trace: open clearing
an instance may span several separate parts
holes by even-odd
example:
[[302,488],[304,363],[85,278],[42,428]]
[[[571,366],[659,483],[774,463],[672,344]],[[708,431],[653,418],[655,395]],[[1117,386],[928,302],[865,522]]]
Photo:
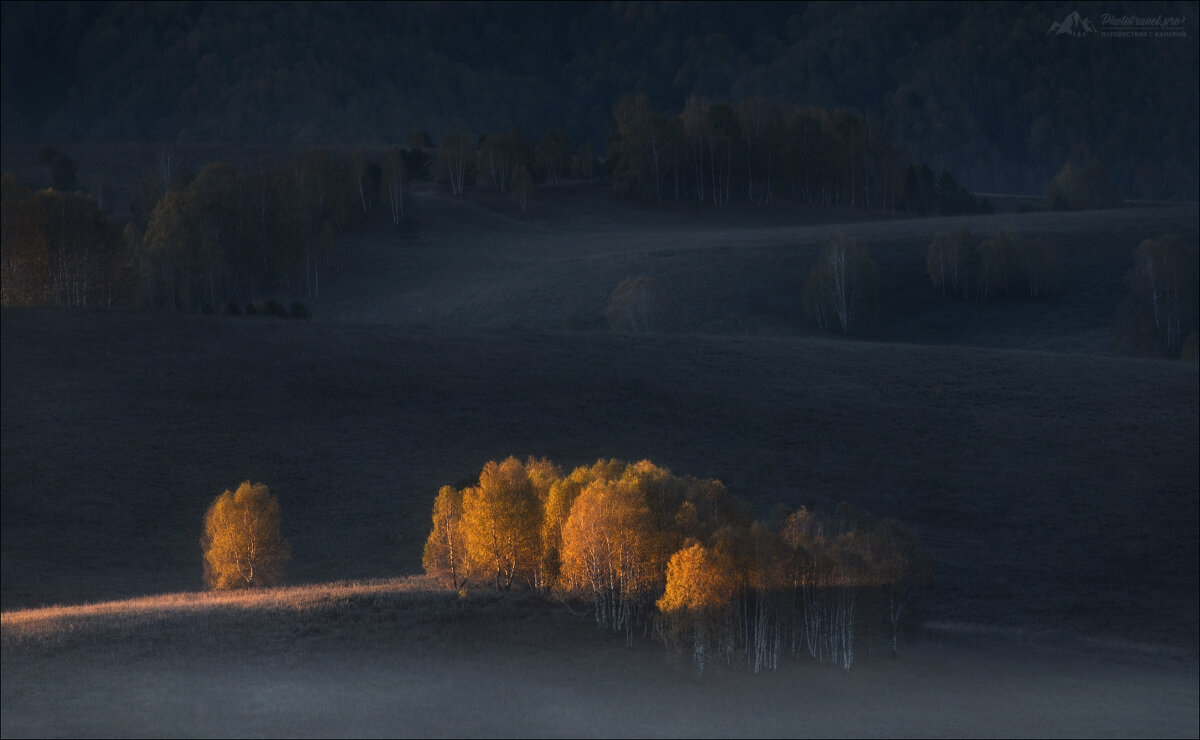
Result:
[[[1193,735],[1197,732],[1200,393],[1195,365],[1110,356],[1107,333],[1133,249],[1142,238],[1173,231],[1197,243],[1196,206],[1150,207],[1078,214],[1014,213],[956,219],[864,220],[832,225],[804,216],[657,212],[582,193],[579,208],[547,197],[528,223],[511,217],[512,204],[459,203],[427,190],[415,199],[418,237],[400,240],[376,223],[344,240],[345,261],[308,321],[5,309],[0,319],[3,671],[3,735],[330,735]],[[187,591],[201,585],[199,530],[213,496],[245,479],[265,482],[280,499],[294,584],[415,574],[438,485],[467,483],[486,461],[511,454],[545,456],[568,467],[604,457],[649,458],[681,474],[718,477],[765,516],[776,502],[828,510],[840,502],[911,523],[938,559],[937,583],[923,594],[901,659],[865,654],[849,675],[803,660],[767,677],[720,671],[701,678],[664,665],[661,647],[647,642],[629,649],[558,607],[476,593],[465,601],[404,586],[367,597],[314,597],[317,605],[135,615],[132,622],[54,618],[33,638],[14,629],[11,610]],[[1002,227],[1046,239],[1063,266],[1063,291],[1050,301],[963,305],[934,296],[923,271],[924,251],[933,235],[964,226],[989,237]],[[878,342],[816,336],[800,322],[800,286],[821,243],[839,229],[860,240],[880,266],[883,313]],[[622,336],[603,331],[603,307],[617,281],[641,272],[669,285],[685,319],[676,335]]]

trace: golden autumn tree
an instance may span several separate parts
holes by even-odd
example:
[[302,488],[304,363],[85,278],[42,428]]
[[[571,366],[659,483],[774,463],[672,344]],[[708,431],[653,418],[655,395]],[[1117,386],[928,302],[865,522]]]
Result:
[[657,605],[663,617],[662,633],[666,642],[677,644],[690,638],[693,646],[693,657],[702,674],[709,655],[723,643],[721,629],[727,621],[723,613],[730,604],[734,584],[726,566],[716,554],[699,543],[694,543],[672,555],[667,567],[666,588]]
[[625,631],[630,640],[644,600],[659,580],[656,539],[649,508],[639,489],[627,475],[618,480],[594,479],[577,497],[562,531],[562,580],[572,594],[590,596],[594,602],[597,625],[603,628]]
[[513,456],[500,463],[489,461],[481,473],[478,486],[464,489],[462,521],[470,566],[494,580],[497,589],[508,589],[516,579],[534,586],[540,559],[540,528],[542,509],[535,487],[524,464]]
[[534,575],[532,586],[543,593],[550,591],[556,585],[558,573],[556,568],[550,567],[550,559],[546,557],[545,536],[545,522],[553,488],[563,478],[561,468],[546,458],[536,459],[531,457],[526,460],[525,468],[538,502],[539,520],[537,532],[537,556],[534,566]]
[[432,517],[432,528],[424,547],[422,563],[426,573],[433,577],[443,579],[448,576],[456,590],[468,577],[465,539],[461,528],[463,492],[451,486],[442,486],[435,500]]
[[589,484],[596,480],[618,479],[627,466],[625,462],[615,459],[599,460],[591,466],[577,466],[568,476],[552,481],[545,500],[541,531],[541,570],[547,588],[566,587],[560,583],[561,565],[562,532],[576,499]]
[[201,541],[205,560],[205,580],[211,589],[227,589],[274,585],[281,580],[284,566],[290,556],[290,549],[280,532],[280,510],[278,502],[270,493],[266,485],[245,481],[233,492],[227,490],[215,499],[208,509],[205,518],[205,533]]

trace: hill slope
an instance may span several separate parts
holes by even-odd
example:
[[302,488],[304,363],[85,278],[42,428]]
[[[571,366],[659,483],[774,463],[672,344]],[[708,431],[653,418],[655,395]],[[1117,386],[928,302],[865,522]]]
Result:
[[4,669],[0,731],[5,737],[70,734],[74,736],[528,736],[565,737],[975,736],[979,735],[1185,737],[1194,729],[1198,710],[1194,664],[1179,656],[1149,655],[1094,644],[1065,646],[1026,638],[1019,653],[996,648],[983,638],[941,633],[925,637],[894,659],[865,653],[850,674],[807,660],[784,660],[778,671],[756,675],[711,666],[699,679],[688,664],[670,666],[656,644],[625,648],[623,638],[598,633],[587,616],[578,617],[529,597],[473,593],[466,599],[413,580],[269,590],[238,596],[184,594],[77,609],[3,614],[1,651]]
[[[435,328],[604,329],[604,310],[618,282],[641,273],[657,279],[680,309],[684,332],[697,334],[815,336],[802,317],[804,280],[825,243],[840,231],[867,249],[879,267],[881,314],[877,340],[1076,352],[1110,352],[1112,319],[1126,291],[1124,277],[1132,266],[1132,252],[1143,239],[1174,232],[1193,243],[1200,240],[1200,210],[1195,206],[1161,206],[1085,212],[1038,212],[940,218],[898,219],[879,214],[786,208],[732,208],[722,213],[640,207],[614,200],[604,187],[540,192],[529,222],[515,218],[515,204],[478,197],[461,202],[432,187],[417,191],[412,209],[420,223],[417,238],[399,238],[379,222],[343,240],[344,265],[314,309],[325,318],[376,323],[418,324]],[[965,228],[986,239],[1004,230],[1044,241],[1061,274],[1061,290],[1048,300],[1033,301],[1014,297],[983,304],[941,298],[930,285],[924,263],[933,237]]]
[[204,509],[217,492],[247,478],[266,482],[279,497],[296,560],[291,574],[302,582],[416,572],[437,486],[471,479],[486,460],[513,454],[545,455],[569,467],[602,457],[651,458],[682,474],[718,477],[763,510],[776,502],[830,508],[841,501],[913,523],[939,559],[939,585],[927,600],[928,618],[1069,626],[1195,643],[1197,618],[1197,385],[1194,365],[1081,356],[828,341],[514,332],[436,332],[341,323],[5,310],[3,317],[3,596],[5,608],[176,590],[200,583],[199,530]]

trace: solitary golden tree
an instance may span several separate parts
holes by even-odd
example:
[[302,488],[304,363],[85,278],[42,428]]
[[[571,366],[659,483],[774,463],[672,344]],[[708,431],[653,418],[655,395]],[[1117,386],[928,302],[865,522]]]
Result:
[[245,481],[233,492],[227,490],[213,501],[205,516],[205,534],[201,541],[205,559],[205,579],[211,589],[227,589],[274,585],[281,579],[283,567],[290,556],[290,550],[280,533],[280,512],[278,502],[270,493],[266,485]]

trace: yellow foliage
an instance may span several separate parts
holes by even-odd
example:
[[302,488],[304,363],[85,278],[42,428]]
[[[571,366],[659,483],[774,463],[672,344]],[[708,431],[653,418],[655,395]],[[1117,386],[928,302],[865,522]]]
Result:
[[432,518],[432,528],[426,542],[423,554],[423,566],[427,574],[433,577],[442,578],[449,576],[452,584],[456,589],[468,574],[466,567],[466,547],[461,526],[463,493],[450,486],[443,486],[435,500]]
[[623,599],[635,597],[649,590],[658,579],[656,564],[656,540],[647,506],[637,487],[624,477],[620,481],[592,480],[576,499],[562,531],[562,576],[564,584],[571,590],[594,593],[608,592]]
[[205,575],[208,586],[214,589],[227,589],[274,585],[281,580],[283,567],[290,556],[290,550],[280,533],[280,511],[278,503],[265,485],[245,481],[233,492],[227,490],[215,499],[205,515],[205,532],[202,542],[205,559]]
[[732,579],[717,557],[698,542],[675,553],[668,562],[666,588],[664,593],[657,603],[659,610],[665,614],[680,611],[694,613],[719,609],[727,605],[733,595],[733,584]]
[[463,490],[462,521],[470,567],[494,577],[497,588],[508,588],[515,579],[535,583],[541,554],[540,529],[542,518],[542,504],[525,466],[513,456],[500,463],[489,461],[481,473],[478,486]]

